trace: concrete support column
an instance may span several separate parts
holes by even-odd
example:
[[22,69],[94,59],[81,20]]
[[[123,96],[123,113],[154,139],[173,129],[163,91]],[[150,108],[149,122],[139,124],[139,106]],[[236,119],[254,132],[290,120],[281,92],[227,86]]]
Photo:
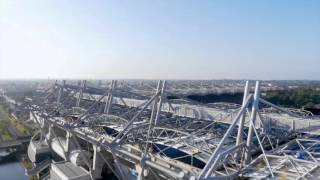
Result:
[[71,140],[72,136],[71,138],[72,134],[68,131],[66,133],[66,143],[65,147],[66,145],[65,149],[67,157],[66,157],[69,161],[69,157],[71,149],[70,144],[71,144]]
[[103,177],[101,175],[104,163],[103,159],[101,158],[100,151],[101,151],[100,147],[99,147],[95,145],[93,145],[94,154],[93,155],[93,169],[92,167],[93,173],[92,172],[94,179],[99,179]]
[[49,142],[47,142],[49,146],[51,146],[52,138],[53,140],[53,135],[52,131],[53,125],[51,124],[49,124],[48,129],[48,136],[47,134],[48,138],[47,141]]
[[259,109],[259,105],[260,87],[260,82],[258,81],[256,81],[254,97],[254,101],[253,102],[251,116],[249,129],[247,141],[246,145],[247,149],[245,156],[245,164],[249,164],[251,161],[251,151],[252,147],[253,133],[254,131],[253,126],[255,126],[255,122],[258,109]]
[[[40,124],[39,122],[40,128],[40,141],[42,141],[46,138],[44,137],[46,134],[44,130],[46,128],[44,127],[45,125],[44,120],[41,121],[40,119]],[[42,119],[43,118],[38,118],[41,119]]]
[[295,120],[292,120],[291,129],[293,131],[295,131]]

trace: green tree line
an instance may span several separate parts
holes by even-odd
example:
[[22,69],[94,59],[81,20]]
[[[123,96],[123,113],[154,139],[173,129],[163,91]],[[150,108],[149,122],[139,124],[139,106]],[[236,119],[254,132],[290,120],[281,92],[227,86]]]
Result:
[[275,104],[289,107],[300,108],[310,108],[320,104],[320,90],[317,88],[299,88],[299,89],[277,91],[274,91],[266,92],[263,98]]

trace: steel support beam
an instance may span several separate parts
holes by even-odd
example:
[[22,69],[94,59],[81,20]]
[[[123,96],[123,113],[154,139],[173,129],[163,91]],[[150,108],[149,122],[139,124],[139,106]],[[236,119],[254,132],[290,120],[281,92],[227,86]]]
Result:
[[214,152],[209,159],[206,165],[202,170],[198,178],[200,179],[204,179],[209,177],[217,166],[218,158],[217,158],[221,152],[222,147],[223,147],[225,142],[229,137],[229,136],[234,129],[236,125],[237,125],[239,120],[242,116],[246,109],[252,97],[252,95],[249,95],[244,105],[243,105],[234,119],[232,123],[229,127],[227,131],[221,140]]
[[109,113],[113,99],[113,92],[116,87],[117,81],[113,80],[112,81],[110,86],[110,90],[108,95],[107,100],[105,104],[104,112],[105,114],[109,114]]
[[[243,132],[245,120],[246,113],[243,113],[243,114],[240,120],[238,128],[238,132],[237,136],[236,145],[238,145],[242,143],[243,139]],[[249,81],[246,81],[244,92],[242,106],[244,106],[246,100],[249,94],[250,89],[249,88]]]
[[252,109],[251,114],[250,124],[249,128],[247,141],[246,146],[247,144],[247,150],[245,154],[245,164],[249,164],[251,160],[251,152],[253,137],[254,130],[253,128],[255,125],[256,118],[257,112],[259,109],[259,105],[260,87],[260,82],[258,81],[256,81],[254,96]]
[[76,104],[76,107],[80,107],[80,103],[83,95],[83,90],[85,89],[86,85],[86,80],[83,80],[81,84],[80,83],[79,93]]

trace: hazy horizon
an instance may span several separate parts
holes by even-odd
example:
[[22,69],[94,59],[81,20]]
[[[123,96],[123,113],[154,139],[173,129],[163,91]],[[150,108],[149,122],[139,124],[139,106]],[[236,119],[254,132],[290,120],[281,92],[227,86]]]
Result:
[[218,80],[226,80],[245,81],[247,80],[252,81],[320,81],[320,79],[261,79],[243,78],[237,78],[239,79],[233,78],[205,78],[201,79],[193,78],[195,79],[189,78],[67,78],[69,77],[63,78],[41,78],[43,77],[37,78],[38,77],[30,78],[20,78],[22,77],[12,78],[0,77],[0,80],[171,80],[176,81],[174,80],[181,81],[189,81],[187,80],[194,81],[208,81],[213,80],[211,81]]
[[320,80],[320,1],[221,1],[83,1],[69,0],[46,1],[32,0],[28,1],[8,0],[1,0],[0,5],[0,79],[58,79],[161,79],[184,80],[239,79],[279,80]]

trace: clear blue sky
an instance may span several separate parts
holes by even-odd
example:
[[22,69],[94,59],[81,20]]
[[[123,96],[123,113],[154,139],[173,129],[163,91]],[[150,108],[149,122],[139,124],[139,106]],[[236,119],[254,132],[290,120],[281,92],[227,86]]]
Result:
[[142,78],[171,79],[216,79],[220,78],[253,79],[313,79],[320,80],[320,0],[299,1],[291,0],[260,0],[244,1],[196,0],[192,1],[182,0],[147,0],[143,1],[137,0],[90,1],[84,0],[20,0],[0,0],[0,78]]

